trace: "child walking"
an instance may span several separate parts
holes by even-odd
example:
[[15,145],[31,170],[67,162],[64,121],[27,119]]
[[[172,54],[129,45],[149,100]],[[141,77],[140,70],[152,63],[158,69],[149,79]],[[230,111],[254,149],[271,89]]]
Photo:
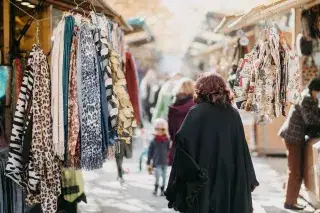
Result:
[[166,175],[168,164],[168,154],[170,146],[170,141],[168,135],[168,124],[166,120],[161,118],[155,120],[155,128],[154,137],[150,144],[148,152],[148,159],[147,164],[149,168],[149,173],[152,169],[153,168],[154,169],[155,179],[155,188],[153,194],[157,196],[159,186],[160,176],[162,179],[161,192],[161,196],[164,196],[164,190],[166,183]]

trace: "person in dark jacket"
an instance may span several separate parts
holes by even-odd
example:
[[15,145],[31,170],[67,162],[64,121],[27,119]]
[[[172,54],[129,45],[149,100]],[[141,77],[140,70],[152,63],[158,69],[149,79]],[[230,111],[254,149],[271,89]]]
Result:
[[176,153],[173,164],[166,193],[166,198],[169,202],[168,206],[176,211],[187,213],[253,213],[252,200],[252,192],[259,184],[256,178],[254,169],[245,136],[241,118],[237,110],[232,107],[230,93],[224,80],[218,73],[206,73],[201,76],[196,83],[195,92],[195,101],[196,105],[190,110],[175,138],[177,145]]
[[308,86],[309,92],[303,96],[301,103],[291,107],[286,121],[282,126],[280,130],[279,134],[283,139],[286,145],[288,152],[288,178],[286,186],[286,200],[284,206],[287,209],[297,210],[301,210],[305,208],[304,206],[297,204],[297,200],[301,186],[303,178],[303,169],[304,151],[306,143],[305,139],[309,129],[315,126],[319,127],[320,123],[320,110],[319,106],[320,94],[320,78],[314,78]]
[[153,167],[155,172],[155,184],[154,195],[157,195],[158,190],[159,186],[160,176],[162,179],[161,192],[161,196],[164,196],[164,189],[166,184],[167,166],[168,166],[167,161],[168,152],[169,152],[170,141],[168,137],[168,124],[166,120],[161,118],[155,120],[155,127],[154,138],[151,142],[149,147],[147,164],[149,167],[149,172],[151,167]]
[[191,108],[194,104],[193,98],[194,94],[194,88],[195,84],[192,80],[187,78],[183,78],[175,89],[175,99],[174,104],[169,107],[168,120],[169,128],[169,132],[172,143],[169,153],[168,158],[168,164],[171,166],[173,162],[175,152],[176,148],[175,137],[176,134],[180,128],[187,114]]

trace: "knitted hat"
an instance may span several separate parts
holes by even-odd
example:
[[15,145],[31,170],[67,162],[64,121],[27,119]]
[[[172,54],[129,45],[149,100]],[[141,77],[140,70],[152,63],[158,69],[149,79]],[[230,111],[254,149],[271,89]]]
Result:
[[309,89],[309,91],[320,91],[320,77],[317,77],[313,79],[310,83],[308,87]]

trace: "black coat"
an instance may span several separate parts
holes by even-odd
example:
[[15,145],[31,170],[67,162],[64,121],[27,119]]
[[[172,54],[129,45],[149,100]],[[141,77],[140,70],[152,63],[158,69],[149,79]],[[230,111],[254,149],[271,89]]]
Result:
[[255,173],[247,144],[241,119],[237,110],[230,106],[224,108],[208,103],[201,103],[192,108],[186,118],[180,130],[176,136],[177,149],[166,193],[166,197],[169,202],[169,207],[181,212],[194,213],[252,213],[252,200],[251,193],[255,187],[259,185],[256,179]]

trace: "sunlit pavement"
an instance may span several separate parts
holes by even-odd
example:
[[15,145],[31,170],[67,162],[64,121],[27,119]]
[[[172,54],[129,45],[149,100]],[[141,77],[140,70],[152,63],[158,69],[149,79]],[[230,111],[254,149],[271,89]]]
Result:
[[[105,164],[103,169],[84,173],[86,194],[88,199],[88,203],[80,205],[79,213],[130,213],[134,212],[145,213],[158,212],[156,213],[167,212],[174,212],[167,208],[167,201],[162,197],[156,197],[152,195],[154,180],[153,176],[148,175],[145,169],[141,172],[138,171],[139,167],[138,163],[138,159],[142,149],[135,148],[134,154],[134,158],[124,162],[124,167],[130,170],[129,174],[125,175],[125,185],[121,186],[117,179],[117,177],[115,161],[110,161]],[[282,171],[286,164],[286,159],[282,158],[257,158],[253,158],[260,185],[255,191],[253,195],[255,213],[286,213],[292,211],[287,211],[282,208],[284,199],[284,193],[282,188],[285,178],[285,173]],[[312,208],[308,211],[304,211],[303,213],[315,211]],[[276,172],[273,168],[280,170],[280,172]]]

